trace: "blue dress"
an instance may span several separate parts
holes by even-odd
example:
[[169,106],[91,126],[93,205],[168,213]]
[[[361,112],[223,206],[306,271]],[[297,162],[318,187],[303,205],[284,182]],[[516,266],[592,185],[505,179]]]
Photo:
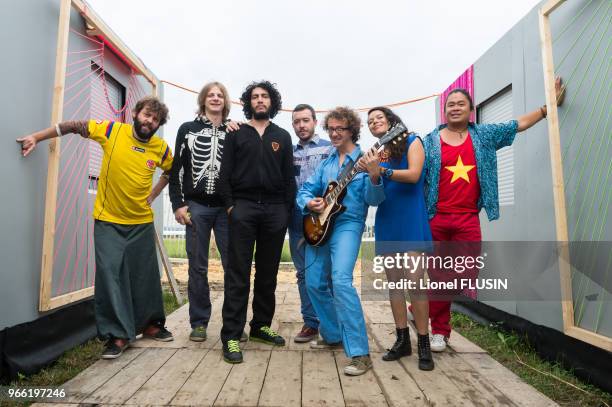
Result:
[[[424,188],[425,168],[422,173],[417,183],[410,183],[398,182],[383,178],[385,200],[378,207],[375,220],[375,229],[376,255],[400,253],[410,251],[427,252],[432,250],[432,241],[424,195]],[[382,167],[398,170],[408,169],[407,155],[405,153],[401,159],[389,159],[380,163]],[[413,133],[406,139],[408,147],[417,139],[422,142],[419,136]]]

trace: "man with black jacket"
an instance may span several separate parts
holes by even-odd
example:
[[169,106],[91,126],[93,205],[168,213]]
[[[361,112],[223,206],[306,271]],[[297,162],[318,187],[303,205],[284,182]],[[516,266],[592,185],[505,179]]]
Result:
[[228,131],[235,130],[238,126],[228,120],[231,102],[225,85],[218,82],[211,82],[204,86],[198,96],[198,116],[192,121],[183,123],[178,130],[175,149],[176,155],[170,174],[169,194],[176,221],[186,227],[186,248],[189,261],[188,280],[189,313],[191,329],[190,340],[198,342],[206,340],[208,323],[211,315],[211,307],[208,272],[209,242],[213,229],[224,272],[228,272],[228,220],[219,192],[219,175],[224,148]]
[[245,324],[250,286],[250,274],[254,248],[256,244],[255,263],[256,272],[254,282],[253,317],[250,323],[250,340],[281,346],[285,345],[285,340],[270,328],[275,309],[275,293],[278,269],[290,211],[293,205],[296,191],[293,163],[292,141],[289,133],[270,121],[281,108],[281,96],[273,84],[267,81],[251,83],[241,96],[245,117],[250,120],[225,141],[219,186],[220,194],[229,217],[229,269],[225,274],[225,292],[223,308],[223,325],[221,333],[224,360],[230,363],[241,363],[243,359],[239,344],[239,340]]

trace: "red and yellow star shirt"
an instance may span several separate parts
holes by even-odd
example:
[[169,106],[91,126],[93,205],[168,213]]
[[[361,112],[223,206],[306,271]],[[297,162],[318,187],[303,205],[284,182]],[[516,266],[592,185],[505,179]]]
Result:
[[145,144],[134,137],[131,125],[119,122],[89,120],[88,125],[89,138],[99,143],[104,151],[98,184],[98,190],[93,212],[94,219],[121,224],[141,224],[153,222],[153,212],[147,203],[146,199],[152,188],[153,177],[157,166],[164,171],[169,171],[172,165],[173,159],[172,153],[166,142],[155,134]]
[[480,195],[480,187],[477,173],[477,169],[475,155],[471,137],[468,132],[466,139],[461,145],[455,146],[450,145],[441,140],[441,168],[439,186],[439,197],[437,207],[437,211],[443,213],[478,213],[478,202]]

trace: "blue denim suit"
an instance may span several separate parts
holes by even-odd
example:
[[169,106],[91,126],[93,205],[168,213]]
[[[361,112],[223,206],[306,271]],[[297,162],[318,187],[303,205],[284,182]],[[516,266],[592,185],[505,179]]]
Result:
[[[327,343],[336,343],[342,341],[346,355],[350,357],[365,355],[369,353],[365,322],[358,294],[353,285],[353,272],[359,251],[368,206],[376,206],[384,200],[384,188],[381,181],[375,186],[367,174],[359,173],[348,186],[347,194],[342,203],[346,206],[346,211],[337,217],[329,242],[320,247],[307,246],[306,251],[306,287],[316,313],[320,321],[320,334]],[[351,154],[346,156],[342,167],[339,166],[339,157],[335,148],[329,157],[319,165],[314,174],[306,181],[297,194],[297,207],[302,209],[304,214],[308,213],[307,204],[311,199],[322,196],[329,181],[335,180],[349,162],[356,162],[362,152],[357,146]]]

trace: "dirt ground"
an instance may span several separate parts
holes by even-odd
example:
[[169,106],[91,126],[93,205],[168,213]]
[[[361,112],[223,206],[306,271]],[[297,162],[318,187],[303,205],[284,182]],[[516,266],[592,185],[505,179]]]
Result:
[[[208,274],[210,290],[223,290],[223,270],[220,260],[210,259]],[[175,277],[180,287],[180,292],[185,292],[188,278],[188,263],[182,262],[172,262],[172,269]],[[292,263],[281,263],[277,280],[279,284],[284,283],[296,283],[295,269]],[[355,280],[353,284],[357,285],[360,283],[361,269],[361,264],[359,259],[355,265],[354,276]],[[251,279],[254,279],[255,270],[253,266]],[[167,282],[166,277],[164,272],[163,282]]]

